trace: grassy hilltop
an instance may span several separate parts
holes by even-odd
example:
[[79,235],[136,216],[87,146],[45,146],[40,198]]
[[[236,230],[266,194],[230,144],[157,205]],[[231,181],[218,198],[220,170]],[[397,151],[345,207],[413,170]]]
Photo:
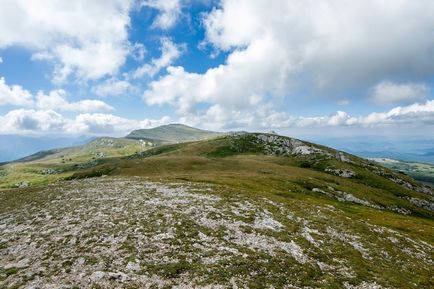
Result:
[[[2,235],[0,246],[0,281],[6,286],[53,284],[90,288],[169,288],[173,286],[209,288],[433,288],[434,241],[433,202],[434,191],[403,174],[396,173],[373,162],[325,147],[278,135],[258,133],[236,133],[197,141],[154,146],[149,138],[143,147],[143,140],[126,140],[117,151],[95,160],[92,153],[82,157],[85,165],[60,173],[51,173],[52,180],[68,179],[48,185],[17,189],[4,189],[0,194],[0,228]],[[63,167],[56,153],[26,162],[7,165]]]

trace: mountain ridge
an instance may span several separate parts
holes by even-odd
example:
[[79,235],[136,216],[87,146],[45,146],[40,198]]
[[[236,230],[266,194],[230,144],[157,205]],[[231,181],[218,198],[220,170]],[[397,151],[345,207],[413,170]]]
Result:
[[159,126],[154,128],[146,129],[142,129],[134,130],[125,137],[125,138],[149,140],[154,142],[163,143],[171,143],[191,141],[195,141],[215,136],[221,135],[222,133],[199,129],[182,124],[171,124]]

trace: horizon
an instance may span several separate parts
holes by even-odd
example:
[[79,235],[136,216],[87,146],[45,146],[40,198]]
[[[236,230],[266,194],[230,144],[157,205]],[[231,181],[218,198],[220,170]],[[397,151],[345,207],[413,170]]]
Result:
[[[362,157],[367,159],[374,158],[379,158],[394,159],[402,161],[412,161],[420,163],[434,164],[434,146],[432,145],[434,141],[434,137],[426,136],[406,136],[405,138],[395,135],[355,135],[305,134],[284,133],[271,130],[263,130],[259,131],[247,130],[243,130],[243,132],[252,133],[270,133],[298,139],[315,143]],[[117,135],[67,134],[52,134],[3,135],[3,139],[0,139],[0,164],[17,160],[24,157],[45,151],[64,148],[73,147],[90,143],[99,138],[116,138],[120,139],[127,138],[131,132],[143,130],[138,128],[123,135]],[[180,123],[171,123],[144,129],[149,130],[156,128],[171,126],[184,126],[190,128],[202,130],[199,128],[190,126]],[[219,131],[205,130],[214,133],[219,133],[242,132],[237,130],[225,131]]]
[[121,136],[134,129],[149,128],[174,122],[204,129],[225,131],[236,130],[261,131],[274,130],[286,135],[339,135],[358,136],[386,134],[399,137],[434,136],[434,98],[433,93],[434,57],[434,18],[430,12],[434,10],[434,3],[424,1],[400,2],[393,1],[353,3],[321,1],[318,5],[297,1],[276,1],[271,5],[263,1],[133,1],[75,2],[61,1],[54,3],[3,0],[0,16],[0,105],[0,135],[93,135]]

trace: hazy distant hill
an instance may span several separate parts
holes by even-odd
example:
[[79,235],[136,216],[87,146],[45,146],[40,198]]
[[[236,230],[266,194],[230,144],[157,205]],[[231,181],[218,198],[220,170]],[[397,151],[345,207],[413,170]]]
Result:
[[13,160],[24,157],[42,150],[48,150],[57,148],[75,146],[83,144],[89,141],[89,137],[85,136],[75,137],[64,137],[42,136],[30,136],[8,135],[0,135],[0,162],[4,162]]
[[311,141],[351,153],[366,158],[387,158],[406,161],[411,161],[434,164],[434,151],[433,146],[434,142],[434,138],[429,136],[419,137],[396,137],[360,136],[330,137],[323,137],[313,136],[311,137],[306,137]]
[[414,162],[415,161],[405,161],[386,158],[372,158],[370,159],[384,166],[397,172],[401,172],[406,174],[412,177],[417,180],[428,184],[434,187],[434,165],[430,164]]
[[140,139],[147,140],[160,143],[174,143],[192,141],[200,140],[216,136],[222,134],[220,133],[195,128],[180,124],[170,124],[148,129],[143,129],[135,130],[126,136],[126,138],[135,139]]

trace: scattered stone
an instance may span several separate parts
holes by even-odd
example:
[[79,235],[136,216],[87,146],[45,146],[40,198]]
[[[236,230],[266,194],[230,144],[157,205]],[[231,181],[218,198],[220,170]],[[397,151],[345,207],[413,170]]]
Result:
[[15,187],[20,188],[26,188],[30,186],[31,184],[31,183],[26,181],[22,181],[20,182],[15,184]]

